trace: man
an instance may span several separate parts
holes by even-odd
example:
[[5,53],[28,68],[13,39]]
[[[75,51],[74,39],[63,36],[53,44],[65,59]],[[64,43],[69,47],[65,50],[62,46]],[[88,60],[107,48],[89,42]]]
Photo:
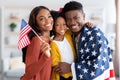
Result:
[[72,72],[73,76],[73,80],[114,80],[114,72],[112,60],[111,51],[109,47],[108,46],[108,42],[106,38],[103,33],[102,33],[100,29],[96,28],[97,27],[90,28],[85,25],[85,15],[84,13],[82,4],[78,2],[74,1],[71,1],[66,4],[65,5],[62,12],[63,12],[64,15],[67,23],[68,28],[70,29],[73,34],[72,35],[73,41],[75,44],[76,51],[77,55],[77,59],[75,63],[69,64],[64,62],[60,62],[58,66],[57,65],[55,69],[57,73],[63,74],[68,72]]

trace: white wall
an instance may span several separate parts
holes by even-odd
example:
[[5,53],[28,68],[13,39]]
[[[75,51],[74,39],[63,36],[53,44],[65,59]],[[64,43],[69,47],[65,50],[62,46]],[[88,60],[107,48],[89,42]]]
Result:
[[[87,9],[92,12],[93,11],[95,10],[93,8],[92,11],[90,7],[98,9],[98,8],[101,9],[103,8],[104,9],[104,13],[99,15],[104,15],[103,19],[104,21],[103,20],[103,25],[100,25],[100,27],[105,34],[109,33],[110,32],[115,32],[115,27],[114,29],[116,20],[115,5],[115,0],[76,0],[74,1],[78,1],[82,3],[84,7],[85,11]],[[0,0],[0,6],[11,7],[22,7],[22,8],[26,7],[30,7],[31,9],[35,7],[35,6],[42,5],[48,7],[49,9],[60,10],[58,9],[62,7],[68,2],[73,0]],[[110,38],[112,37],[110,36],[109,36]],[[88,16],[87,14],[86,17]],[[112,25],[114,26],[111,26]]]
[[[63,7],[66,2],[70,1],[72,0],[0,0],[0,5],[3,6],[14,6],[12,7],[16,6],[20,6],[23,7],[24,6],[28,6],[33,7],[39,5],[43,5],[50,8],[50,9],[54,9],[57,10],[61,7]],[[115,23],[115,6],[114,1],[116,0],[75,0],[80,2],[83,3],[84,7],[90,7],[88,6],[98,7],[102,7],[106,9],[106,21],[109,23]]]

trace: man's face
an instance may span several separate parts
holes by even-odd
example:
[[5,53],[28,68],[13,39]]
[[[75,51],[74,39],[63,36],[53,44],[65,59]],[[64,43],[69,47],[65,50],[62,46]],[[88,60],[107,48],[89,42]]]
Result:
[[84,24],[85,16],[85,14],[79,10],[72,10],[67,12],[66,11],[65,15],[68,28],[73,32],[76,33],[80,32],[80,31],[82,28]]

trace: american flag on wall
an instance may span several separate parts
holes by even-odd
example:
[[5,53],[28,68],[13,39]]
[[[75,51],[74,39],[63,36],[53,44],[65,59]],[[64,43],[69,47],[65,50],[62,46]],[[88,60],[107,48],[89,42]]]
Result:
[[28,23],[27,25],[27,23],[23,18],[21,24],[20,34],[18,42],[18,49],[20,50],[26,46],[30,44],[30,38],[29,40],[28,34],[32,29]]
[[114,73],[113,63],[112,58],[111,50],[108,46],[108,42],[106,38],[102,32],[101,31],[101,30],[95,27],[93,28],[84,27],[82,30],[78,46],[79,46],[78,49],[77,59],[78,63],[77,62],[75,63],[76,79],[79,80],[115,80]]

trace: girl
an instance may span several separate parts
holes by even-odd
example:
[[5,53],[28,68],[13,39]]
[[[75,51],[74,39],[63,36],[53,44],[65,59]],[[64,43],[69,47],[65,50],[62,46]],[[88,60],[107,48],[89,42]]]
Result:
[[67,28],[65,20],[63,16],[57,12],[53,11],[51,11],[52,16],[53,14],[54,24],[53,28],[54,34],[54,35],[53,39],[50,44],[51,48],[52,62],[52,68],[53,66],[52,75],[52,80],[72,80],[72,76],[71,72],[66,74],[62,74],[60,71],[60,73],[56,73],[54,70],[54,68],[58,65],[60,65],[57,63],[62,62],[66,62],[70,64],[75,61],[75,52],[74,47],[72,41],[72,37],[71,39],[70,33],[71,32],[67,31]]
[[[32,27],[32,29],[36,31],[39,36],[39,37],[35,35],[32,31],[29,34],[29,36],[31,40],[31,44],[29,45],[25,48],[23,49],[26,49],[25,66],[26,64],[25,73],[21,78],[21,80],[50,80],[51,70],[51,59],[52,61],[50,53],[50,48],[49,44],[50,40],[49,34],[50,36],[50,32],[52,29],[53,23],[53,19],[50,13],[49,9],[43,6],[39,6],[37,7],[36,7],[31,11],[28,24]],[[48,46],[46,47],[44,49],[44,46]]]

